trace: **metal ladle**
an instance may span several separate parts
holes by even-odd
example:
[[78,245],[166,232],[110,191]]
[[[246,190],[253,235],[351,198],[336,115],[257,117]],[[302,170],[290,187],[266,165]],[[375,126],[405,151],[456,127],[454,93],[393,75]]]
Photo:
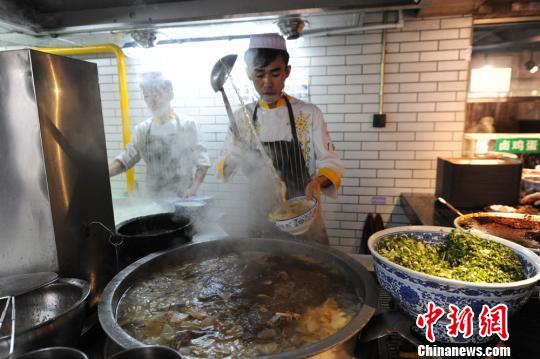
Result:
[[212,70],[210,79],[211,85],[215,92],[221,92],[222,96],[226,109],[230,124],[231,131],[236,138],[239,138],[239,131],[234,117],[232,111],[230,104],[226,95],[223,87],[234,65],[237,58],[237,54],[232,54],[223,57],[217,61]]
[[[232,69],[237,58],[237,54],[232,54],[223,57],[217,61],[212,70],[210,79],[211,85],[215,92],[221,91],[230,124],[230,128],[233,135],[236,139],[240,140],[240,136],[238,127],[236,121],[232,112],[231,107],[223,87]],[[258,151],[262,157],[263,161],[271,171],[277,183],[279,183],[278,194],[285,193],[284,187],[285,185],[277,173],[271,159],[269,158],[260,141],[256,135],[253,127],[250,122],[249,128],[252,138],[256,139],[254,146],[248,149]]]
[[446,200],[441,197],[438,197],[437,200],[443,204],[445,205],[459,216],[463,216],[463,213],[458,210],[452,205],[446,201]]

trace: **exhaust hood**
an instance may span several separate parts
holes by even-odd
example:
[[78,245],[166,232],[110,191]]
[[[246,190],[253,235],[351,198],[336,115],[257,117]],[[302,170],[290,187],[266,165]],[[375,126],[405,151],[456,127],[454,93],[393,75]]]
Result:
[[[326,15],[360,13],[393,10],[419,9],[421,0],[276,0],[272,1],[216,0],[53,0],[3,0],[0,4],[0,44],[17,44],[43,46],[47,45],[64,46],[88,45],[83,40],[91,33],[93,38],[102,36],[104,42],[109,42],[121,45],[127,41],[133,41],[130,32],[140,37],[161,29],[199,27],[203,25],[211,25],[254,21],[273,22],[272,31],[282,31],[287,36],[298,36],[304,25],[308,31],[318,31],[332,26],[320,20]],[[318,21],[310,21],[311,16],[318,16]]]
[[145,0],[138,1],[130,0],[72,0],[68,1],[48,0],[6,0],[0,8],[0,20],[13,26],[36,32],[49,32],[53,31],[61,33],[76,31],[94,30],[99,28],[112,30],[154,25],[173,24],[192,21],[214,20],[266,15],[285,15],[292,12],[312,13],[333,10],[341,10],[379,8],[393,8],[407,6],[417,6],[421,0],[288,0],[258,1],[230,0],[226,1],[214,0]]

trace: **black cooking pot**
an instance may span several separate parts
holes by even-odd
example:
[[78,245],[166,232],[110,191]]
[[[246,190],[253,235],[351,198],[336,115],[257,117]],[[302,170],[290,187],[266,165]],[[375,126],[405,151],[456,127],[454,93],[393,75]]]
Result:
[[118,270],[151,253],[168,249],[184,244],[191,241],[193,236],[193,225],[190,217],[167,212],[137,217],[122,222],[116,226],[116,232],[112,231],[100,222],[90,222],[99,225],[110,233],[109,240],[110,244],[114,246],[117,253],[117,264]]
[[186,216],[173,213],[161,213],[133,218],[120,223],[116,227],[116,235],[112,239],[115,243],[119,243],[118,248],[123,266],[127,265],[151,253],[174,247],[188,242],[192,240],[192,235],[193,227],[191,219]]

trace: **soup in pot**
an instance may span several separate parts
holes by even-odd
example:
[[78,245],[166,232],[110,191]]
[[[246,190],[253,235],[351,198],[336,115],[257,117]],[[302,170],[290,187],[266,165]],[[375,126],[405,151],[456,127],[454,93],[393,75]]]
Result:
[[127,291],[118,306],[117,321],[126,332],[144,343],[165,345],[177,349],[185,358],[254,357],[289,351],[319,341],[340,330],[358,313],[362,305],[360,297],[346,277],[339,269],[306,257],[273,255],[259,252],[246,252],[169,267],[139,282]]

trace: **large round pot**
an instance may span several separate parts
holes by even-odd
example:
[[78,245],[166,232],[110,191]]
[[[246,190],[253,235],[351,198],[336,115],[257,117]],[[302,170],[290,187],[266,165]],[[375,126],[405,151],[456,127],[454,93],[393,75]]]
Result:
[[[21,354],[41,348],[53,346],[74,346],[80,337],[86,311],[86,301],[90,292],[90,287],[85,280],[62,278],[52,283],[27,293],[15,297],[15,306],[16,310],[15,321],[15,340],[14,355]],[[6,323],[0,332],[0,357],[9,352],[11,326]]]
[[334,353],[336,357],[347,351],[350,357],[355,343],[356,335],[370,319],[374,312],[377,302],[377,288],[374,279],[362,265],[350,257],[338,251],[322,245],[300,241],[277,239],[228,238],[224,239],[191,244],[173,249],[163,253],[156,253],[145,257],[127,267],[114,277],[105,289],[98,310],[100,322],[104,330],[112,341],[121,348],[128,349],[144,346],[144,344],[126,333],[118,324],[116,320],[116,311],[120,300],[124,294],[133,284],[146,277],[151,273],[157,273],[165,266],[216,257],[233,253],[241,253],[251,251],[257,251],[280,255],[299,255],[318,260],[336,267],[347,275],[363,305],[356,316],[344,327],[336,333],[316,343],[305,346],[295,350],[270,356],[267,358],[300,358],[316,356],[323,353]]
[[[517,213],[503,213],[493,212],[491,213],[479,212],[462,215],[454,219],[454,226],[461,229],[466,230],[472,233],[477,234],[485,233],[491,235],[509,240],[528,248],[534,252],[540,255],[540,233],[537,228],[540,221],[540,215],[536,215]],[[488,222],[496,221],[499,219],[506,219],[520,221],[514,224],[515,228],[509,227],[508,229],[501,231],[500,227],[491,227],[482,225],[477,221]],[[523,225],[530,228],[523,228]]]
[[171,248],[191,241],[193,227],[191,219],[187,216],[173,213],[160,213],[151,215],[133,218],[120,223],[116,227],[116,234],[110,239],[114,243],[119,244],[118,249],[120,255],[121,265],[123,267],[151,253]]
[[[519,310],[525,303],[534,290],[535,283],[540,279],[540,259],[532,251],[513,242],[486,234],[480,233],[475,233],[478,237],[503,244],[517,254],[521,262],[526,279],[507,283],[492,283],[470,282],[439,277],[412,270],[399,265],[380,255],[377,249],[379,242],[385,238],[401,234],[413,236],[430,245],[441,243],[455,229],[451,228],[430,226],[406,226],[387,229],[373,234],[368,241],[368,247],[372,253],[376,275],[380,284],[399,304],[411,318],[414,322],[418,316],[427,313],[428,302],[432,302],[448,313],[450,304],[457,305],[461,311],[468,305],[473,310],[475,322],[479,316],[485,304],[491,308],[499,304],[506,304],[510,316]],[[448,336],[446,326],[449,322],[444,315],[433,327],[436,340],[440,342],[467,343],[480,343],[490,341],[490,336],[481,337],[476,322],[472,337],[466,338],[461,333],[456,337]]]

